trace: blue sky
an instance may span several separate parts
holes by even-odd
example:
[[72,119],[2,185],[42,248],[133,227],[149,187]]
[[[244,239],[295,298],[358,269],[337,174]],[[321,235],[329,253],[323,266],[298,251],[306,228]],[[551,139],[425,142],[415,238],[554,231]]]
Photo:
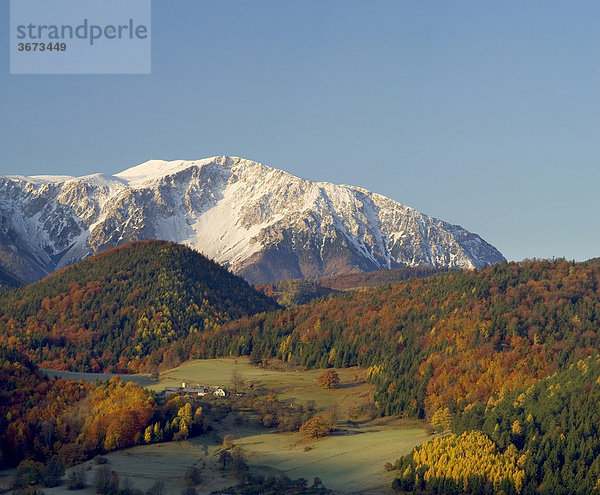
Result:
[[8,0],[0,1],[0,38],[6,48],[0,51],[0,175],[114,173],[149,159],[194,159],[223,154],[243,156],[309,179],[358,185],[383,194],[433,216],[464,226],[495,245],[509,259],[564,257],[581,260],[600,255],[599,200],[600,172],[600,3],[596,1],[374,1],[243,1],[155,0],[152,5],[152,75],[81,76],[8,75]]

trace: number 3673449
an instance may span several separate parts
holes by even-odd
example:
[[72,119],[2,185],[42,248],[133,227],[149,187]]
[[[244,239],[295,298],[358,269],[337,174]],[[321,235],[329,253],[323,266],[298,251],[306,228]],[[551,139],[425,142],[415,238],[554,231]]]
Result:
[[18,51],[23,51],[27,52],[32,51],[67,51],[67,44],[63,42],[62,43],[56,42],[54,43],[50,42],[46,43],[32,42],[26,43],[18,43],[17,47]]

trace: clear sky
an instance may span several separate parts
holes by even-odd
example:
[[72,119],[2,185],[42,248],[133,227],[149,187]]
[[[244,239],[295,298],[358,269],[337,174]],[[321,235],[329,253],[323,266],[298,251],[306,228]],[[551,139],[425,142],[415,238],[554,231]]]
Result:
[[308,179],[359,185],[482,235],[509,259],[561,257],[581,260],[600,255],[600,2],[596,0],[351,1],[311,0],[238,1],[154,0],[152,6],[152,75],[83,76],[9,75],[9,1],[0,0],[0,114],[0,175],[115,173],[149,159],[195,159],[224,154],[252,159]]

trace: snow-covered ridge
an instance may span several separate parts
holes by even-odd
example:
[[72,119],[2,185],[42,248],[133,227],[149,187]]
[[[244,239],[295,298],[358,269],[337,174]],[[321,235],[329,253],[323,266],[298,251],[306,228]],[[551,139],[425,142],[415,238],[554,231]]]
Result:
[[399,266],[429,265],[463,268],[476,268],[505,259],[498,251],[475,234],[426,215],[383,196],[355,186],[341,186],[324,182],[312,182],[249,160],[236,157],[221,156],[194,161],[173,161],[151,160],[113,175],[96,174],[83,177],[0,177],[0,245],[25,253],[39,268],[39,275],[64,266],[105,248],[131,240],[158,238],[187,244],[254,282],[294,277],[318,277]]
[[157,180],[194,166],[201,167],[207,163],[210,163],[211,158],[205,160],[191,161],[180,160],[172,161],[168,161],[153,159],[115,174],[115,176],[125,181],[131,186],[137,186]]

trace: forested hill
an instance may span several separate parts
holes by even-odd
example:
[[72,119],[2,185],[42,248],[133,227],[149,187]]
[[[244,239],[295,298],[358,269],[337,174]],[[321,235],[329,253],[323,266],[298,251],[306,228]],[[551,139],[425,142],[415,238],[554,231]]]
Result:
[[498,264],[478,271],[459,271],[339,295],[284,311],[276,309],[272,300],[253,290],[248,284],[185,246],[157,241],[128,244],[79,263],[38,282],[0,295],[0,344],[17,348],[40,366],[87,371],[134,371],[158,365],[171,366],[185,359],[251,354],[254,362],[274,357],[315,367],[362,365],[370,368],[370,379],[377,385],[377,403],[385,414],[403,413],[423,417],[445,406],[456,412],[504,391],[526,386],[596,352],[600,343],[598,316],[600,312],[600,265],[596,263],[572,263],[562,260]]
[[600,357],[594,356],[572,364],[566,369],[537,382],[531,386],[504,393],[474,405],[462,414],[455,412],[452,416],[447,409],[438,423],[452,424],[454,434],[431,440],[396,462],[397,477],[392,487],[406,493],[423,493],[462,494],[504,493],[508,495],[527,495],[544,494],[561,495],[597,493],[600,474]]
[[[16,348],[41,367],[85,371],[136,371],[151,364],[175,365],[185,357],[181,342],[191,335],[220,330],[221,325],[236,318],[277,308],[275,303],[249,286],[245,281],[187,247],[163,241],[146,241],[131,243],[108,250],[55,273],[36,283],[8,292],[0,293],[0,344]],[[179,342],[164,353],[166,345]]]
[[564,367],[573,361],[597,352],[600,342],[598,317],[600,313],[600,265],[555,260],[497,264],[479,271],[462,271],[346,294],[285,311],[231,322],[221,333],[200,336],[193,342],[196,355],[206,357],[225,354],[252,353],[255,358],[270,356],[297,361],[308,366],[371,366],[370,376],[377,386],[377,400],[384,413],[403,413],[423,417],[447,405],[454,411],[461,411],[470,404],[485,400],[503,390],[512,390],[532,383]]

